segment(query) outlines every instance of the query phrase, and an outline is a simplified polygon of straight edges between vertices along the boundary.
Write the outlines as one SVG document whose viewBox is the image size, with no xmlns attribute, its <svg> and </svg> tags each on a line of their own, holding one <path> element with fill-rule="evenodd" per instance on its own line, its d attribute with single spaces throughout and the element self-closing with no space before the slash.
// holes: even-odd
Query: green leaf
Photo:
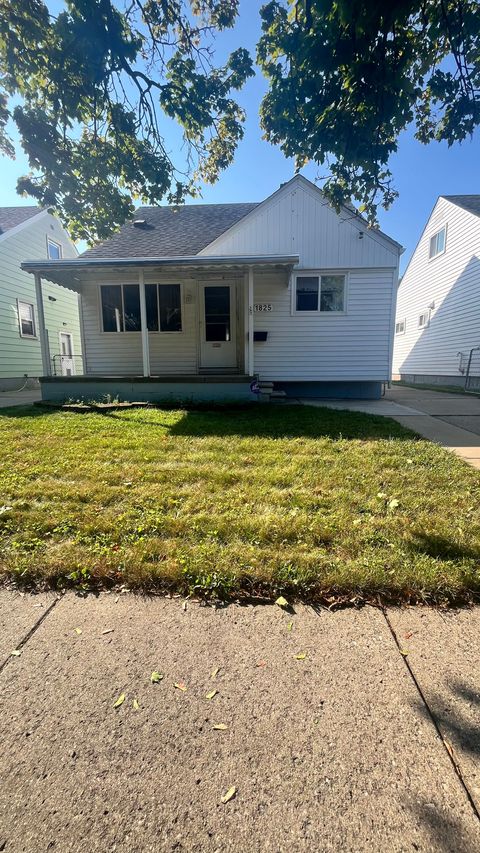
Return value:
<svg viewBox="0 0 480 853">
<path fill-rule="evenodd" d="M 305 660 L 307 657 L 307 653 L 303 652 L 299 653 L 298 653 L 294 656 L 296 660 Z"/>
<path fill-rule="evenodd" d="M 120 707 L 124 702 L 126 697 L 124 693 L 122 693 L 117 699 L 114 703 L 113 707 L 116 708 Z"/>
<path fill-rule="evenodd" d="M 134 710 L 139 710 L 140 708 L 139 704 L 136 698 L 134 698 L 133 701 L 133 706 Z"/>
<path fill-rule="evenodd" d="M 210 677 L 212 678 L 210 679 L 216 679 L 217 676 L 220 671 L 220 668 L 215 668 L 211 673 Z"/>
<path fill-rule="evenodd" d="M 150 679 L 152 683 L 159 683 L 164 678 L 164 674 L 160 672 L 154 670 L 151 674 Z"/>
<path fill-rule="evenodd" d="M 17 657 L 21 655 L 21 651 L 17 649 L 11 652 L 11 656 L 15 656 Z"/>
<path fill-rule="evenodd" d="M 277 605 L 283 609 L 290 607 L 288 602 L 283 596 L 279 596 L 276 600 L 275 603 Z"/>
<path fill-rule="evenodd" d="M 212 726 L 213 730 L 224 731 L 228 729 L 228 727 L 226 724 L 220 723 L 219 724 L 215 724 Z"/>
<path fill-rule="evenodd" d="M 290 621 L 287 625 L 287 630 L 290 631 L 293 629 L 293 621 Z"/>
<path fill-rule="evenodd" d="M 232 785 L 227 791 L 221 798 L 221 802 L 224 804 L 228 803 L 236 794 L 236 787 Z"/>
<path fill-rule="evenodd" d="M 82 633 L 82 629 L 78 627 L 74 629 L 76 634 L 79 635 L 83 634 Z"/>
<path fill-rule="evenodd" d="M 206 699 L 209 700 L 210 700 L 219 692 L 215 689 L 213 689 L 206 694 Z"/>
<path fill-rule="evenodd" d="M 388 508 L 392 511 L 393 511 L 398 507 L 400 503 L 398 499 L 394 498 L 392 498 L 388 503 Z"/>
</svg>

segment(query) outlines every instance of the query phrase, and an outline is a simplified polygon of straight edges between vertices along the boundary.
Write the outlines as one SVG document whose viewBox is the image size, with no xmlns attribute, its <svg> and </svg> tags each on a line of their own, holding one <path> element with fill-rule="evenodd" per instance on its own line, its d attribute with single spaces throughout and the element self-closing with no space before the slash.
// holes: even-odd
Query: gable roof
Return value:
<svg viewBox="0 0 480 853">
<path fill-rule="evenodd" d="M 136 210 L 134 220 L 126 223 L 110 238 L 82 254 L 81 258 L 143 258 L 169 256 L 194 256 L 256 207 L 258 203 L 237 203 L 235 204 L 219 204 L 143 207 Z M 133 225 L 136 220 L 139 224 Z"/>
<path fill-rule="evenodd" d="M 480 216 L 480 195 L 445 195 L 440 197 L 442 197 L 456 205 L 475 215 Z"/>
<path fill-rule="evenodd" d="M 5 207 L 0 207 L 0 235 L 22 224 L 26 221 L 42 212 L 42 208 L 35 206 L 9 206 Z"/>
</svg>

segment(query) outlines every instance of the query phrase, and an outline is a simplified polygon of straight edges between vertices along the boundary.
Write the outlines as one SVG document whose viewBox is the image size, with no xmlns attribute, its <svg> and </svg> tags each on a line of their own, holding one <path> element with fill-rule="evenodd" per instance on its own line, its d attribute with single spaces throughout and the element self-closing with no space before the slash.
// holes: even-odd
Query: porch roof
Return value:
<svg viewBox="0 0 480 853">
<path fill-rule="evenodd" d="M 172 269 L 192 275 L 197 271 L 205 272 L 222 269 L 229 270 L 245 271 L 251 268 L 261 268 L 266 271 L 292 267 L 299 263 L 299 256 L 294 254 L 288 255 L 212 256 L 184 256 L 133 258 L 101 258 L 81 257 L 73 259 L 51 260 L 29 260 L 22 263 L 21 268 L 30 273 L 37 273 L 40 277 L 72 289 L 73 284 L 81 281 L 84 275 L 111 270 L 119 271 L 134 268 L 141 269 L 145 268 L 163 270 Z"/>
</svg>

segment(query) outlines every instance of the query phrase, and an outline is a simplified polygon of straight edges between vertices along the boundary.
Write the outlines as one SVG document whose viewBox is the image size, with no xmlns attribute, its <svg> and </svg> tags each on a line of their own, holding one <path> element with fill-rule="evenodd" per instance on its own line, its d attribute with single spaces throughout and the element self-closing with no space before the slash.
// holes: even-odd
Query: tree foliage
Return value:
<svg viewBox="0 0 480 853">
<path fill-rule="evenodd" d="M 279 145 L 287 156 L 294 157 L 299 168 L 310 160 L 326 166 L 325 191 L 336 207 L 353 195 L 374 222 L 379 203 L 388 208 L 396 195 L 387 161 L 397 149 L 399 133 L 413 121 L 416 126 L 416 136 L 422 143 L 445 140 L 450 145 L 471 135 L 480 120 L 480 4 L 475 0 L 304 0 L 290 3 L 274 0 L 261 9 L 263 33 L 258 46 L 258 60 L 271 85 L 261 105 L 261 121 L 267 140 Z"/>
<path fill-rule="evenodd" d="M 175 204 L 198 193 L 199 181 L 213 182 L 232 160 L 238 141 L 242 138 L 244 113 L 232 96 L 253 72 L 250 56 L 244 47 L 233 51 L 221 68 L 214 65 L 213 42 L 216 32 L 234 25 L 239 0 L 67 0 L 58 15 L 42 0 L 0 0 L 0 148 L 10 157 L 15 152 L 6 130 L 8 119 L 13 118 L 32 171 L 18 181 L 18 191 L 33 196 L 40 204 L 55 207 L 75 238 L 92 240 L 105 237 L 133 211 L 133 199 L 154 205 L 166 197 Z M 164 140 L 170 119 L 181 125 L 184 145 L 172 157 Z"/>
</svg>

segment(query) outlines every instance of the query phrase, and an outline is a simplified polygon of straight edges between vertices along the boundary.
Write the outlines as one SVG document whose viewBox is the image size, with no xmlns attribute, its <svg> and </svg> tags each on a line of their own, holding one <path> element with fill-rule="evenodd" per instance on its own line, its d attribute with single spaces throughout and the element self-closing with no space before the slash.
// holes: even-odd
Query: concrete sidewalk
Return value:
<svg viewBox="0 0 480 853">
<path fill-rule="evenodd" d="M 333 613 L 297 606 L 292 616 L 275 606 L 232 606 L 216 609 L 169 599 L 110 594 L 81 598 L 69 593 L 60 599 L 0 592 L 2 728 L 0 818 L 0 849 L 6 853 L 140 851 L 374 851 L 452 851 L 465 853 L 480 849 L 478 750 L 480 672 L 478 662 L 479 610 L 444 616 L 428 610 L 389 611 L 388 618 L 374 607 Z M 220 798 L 233 785 L 237 791 L 226 805 Z M 165 674 L 160 684 L 149 681 L 153 669 Z M 117 709 L 112 706 L 121 693 L 127 698 Z"/>
<path fill-rule="evenodd" d="M 451 451 L 475 468 L 480 469 L 480 398 L 464 395 L 414 389 L 401 386 L 392 386 L 381 400 L 365 401 L 316 400 L 305 398 L 299 401 L 306 405 L 323 406 L 338 409 L 364 412 L 393 418 L 406 427 Z"/>
<path fill-rule="evenodd" d="M 40 389 L 25 389 L 22 391 L 16 392 L 4 391 L 0 391 L 0 408 L 24 405 L 29 405 L 40 400 L 41 398 Z"/>
</svg>

